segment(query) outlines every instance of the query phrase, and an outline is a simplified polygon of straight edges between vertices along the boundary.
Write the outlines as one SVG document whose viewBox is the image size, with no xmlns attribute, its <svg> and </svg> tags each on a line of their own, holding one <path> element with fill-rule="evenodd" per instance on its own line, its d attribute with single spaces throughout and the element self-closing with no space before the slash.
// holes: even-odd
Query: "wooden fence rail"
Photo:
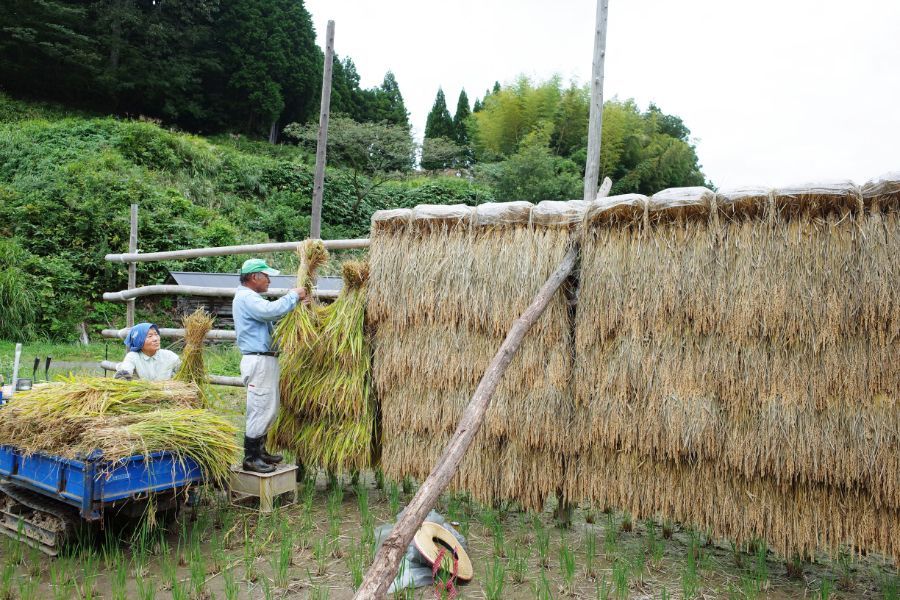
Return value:
<svg viewBox="0 0 900 600">
<path fill-rule="evenodd" d="M 226 298 L 235 296 L 237 288 L 212 287 L 179 285 L 151 285 L 116 292 L 107 292 L 103 294 L 103 301 L 127 301 L 134 298 L 158 295 L 184 295 L 206 297 L 217 297 Z M 318 298 L 325 299 L 332 299 L 337 298 L 339 292 L 334 290 L 326 290 L 318 291 L 314 290 L 313 295 Z M 283 288 L 273 288 L 263 295 L 279 297 L 284 295 L 290 290 Z"/>
<path fill-rule="evenodd" d="M 111 262 L 127 263 L 144 262 L 153 262 L 167 260 L 181 260 L 206 257 L 277 252 L 289 252 L 296 251 L 300 242 L 283 242 L 230 246 L 189 249 L 183 250 L 142 253 L 107 254 L 104 259 Z M 323 245 L 330 250 L 369 248 L 369 239 L 353 239 L 349 240 L 324 240 Z"/>
</svg>

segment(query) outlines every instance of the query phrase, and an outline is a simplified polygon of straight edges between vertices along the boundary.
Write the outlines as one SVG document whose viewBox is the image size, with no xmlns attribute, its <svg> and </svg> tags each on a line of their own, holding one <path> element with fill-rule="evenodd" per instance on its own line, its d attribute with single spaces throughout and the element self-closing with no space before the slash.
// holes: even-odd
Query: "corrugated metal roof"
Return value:
<svg viewBox="0 0 900 600">
<path fill-rule="evenodd" d="M 179 285 L 199 286 L 206 287 L 237 288 L 240 283 L 238 273 L 217 273 L 183 272 L 169 271 L 170 277 Z M 332 291 L 339 292 L 343 285 L 342 278 L 334 276 L 317 277 L 316 288 L 322 291 Z M 292 288 L 296 286 L 296 275 L 278 275 L 271 277 L 271 288 Z"/>
</svg>

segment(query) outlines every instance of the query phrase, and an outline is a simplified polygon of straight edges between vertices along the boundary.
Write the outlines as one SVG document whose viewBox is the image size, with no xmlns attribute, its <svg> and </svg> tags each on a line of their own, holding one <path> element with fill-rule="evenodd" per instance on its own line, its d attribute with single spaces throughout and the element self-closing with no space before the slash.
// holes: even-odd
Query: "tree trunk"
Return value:
<svg viewBox="0 0 900 600">
<path fill-rule="evenodd" d="M 279 118 L 275 118 L 272 122 L 270 128 L 269 136 L 268 140 L 270 144 L 276 144 L 278 140 L 279 130 L 278 126 Z"/>
</svg>

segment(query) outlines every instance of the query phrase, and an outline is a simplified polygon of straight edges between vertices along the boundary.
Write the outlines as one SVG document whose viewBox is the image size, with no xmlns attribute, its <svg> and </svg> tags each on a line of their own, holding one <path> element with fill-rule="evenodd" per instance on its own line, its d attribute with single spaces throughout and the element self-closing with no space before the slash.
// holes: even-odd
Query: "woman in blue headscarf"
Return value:
<svg viewBox="0 0 900 600">
<path fill-rule="evenodd" d="M 115 378 L 122 379 L 130 379 L 137 377 L 144 380 L 154 381 L 171 380 L 180 365 L 180 358 L 172 351 L 160 348 L 160 336 L 158 327 L 151 323 L 140 323 L 132 327 L 124 341 L 127 351 L 125 358 L 117 367 Z"/>
</svg>

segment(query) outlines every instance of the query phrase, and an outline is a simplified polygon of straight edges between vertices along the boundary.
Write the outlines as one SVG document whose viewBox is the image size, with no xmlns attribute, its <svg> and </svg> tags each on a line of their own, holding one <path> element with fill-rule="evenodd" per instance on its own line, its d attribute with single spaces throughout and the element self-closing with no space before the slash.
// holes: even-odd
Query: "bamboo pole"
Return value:
<svg viewBox="0 0 900 600">
<path fill-rule="evenodd" d="M 244 254 L 251 254 L 275 252 L 296 252 L 301 241 L 294 242 L 279 242 L 232 246 L 214 247 L 147 253 L 107 254 L 104 259 L 111 262 L 129 263 L 134 262 L 153 262 L 167 260 L 182 260 L 196 258 Z M 352 240 L 330 240 L 322 241 L 326 249 L 331 250 L 354 249 L 368 248 L 370 244 L 369 239 L 354 239 Z"/>
<path fill-rule="evenodd" d="M 140 297 L 158 295 L 181 295 L 205 297 L 234 297 L 237 288 L 178 285 L 150 285 L 128 290 L 124 290 L 116 292 L 107 292 L 103 294 L 103 301 L 126 301 Z M 316 298 L 331 299 L 337 298 L 339 292 L 331 290 L 318 291 L 314 289 L 313 294 Z M 284 295 L 291 290 L 283 288 L 272 288 L 262 294 L 268 296 L 279 297 Z"/>
<path fill-rule="evenodd" d="M 130 209 L 130 225 L 129 248 L 129 253 L 133 254 L 137 253 L 138 225 L 138 204 L 132 203 Z M 135 316 L 135 300 L 132 299 L 127 302 L 126 313 L 126 327 L 130 328 L 134 326 Z M 128 290 L 136 288 L 136 263 L 130 263 L 128 267 Z"/>
<path fill-rule="evenodd" d="M 572 246 L 555 271 L 545 283 L 523 314 L 514 322 L 503 343 L 487 368 L 470 402 L 463 413 L 456 431 L 430 474 L 404 511 L 403 515 L 381 547 L 362 584 L 354 596 L 354 600 L 367 600 L 384 598 L 410 542 L 426 516 L 454 476 L 465 453 L 471 444 L 483 422 L 493 395 L 502 377 L 529 330 L 547 307 L 553 296 L 572 271 L 576 262 L 577 248 Z"/>
<path fill-rule="evenodd" d="M 312 239 L 321 239 L 321 214 L 324 191 L 324 183 L 326 160 L 326 155 L 333 65 L 335 24 L 333 20 L 327 22 L 326 43 L 320 106 L 320 117 L 317 142 L 316 161 L 312 205 L 310 235 Z"/>
<path fill-rule="evenodd" d="M 236 332 L 233 330 L 227 330 L 213 329 L 208 332 L 203 339 L 214 341 L 232 341 L 236 340 Z M 175 339 L 185 338 L 186 330 L 182 328 L 159 328 L 160 338 Z M 121 329 L 106 329 L 102 330 L 101 334 L 104 338 L 117 339 L 125 339 L 130 331 L 130 327 Z"/>
<path fill-rule="evenodd" d="M 591 201 L 597 197 L 597 190 L 600 171 L 601 140 L 602 134 L 603 86 L 607 24 L 608 8 L 608 0 L 597 0 L 597 10 L 592 70 L 591 99 L 589 115 L 588 149 L 587 154 L 584 184 L 584 200 Z"/>
</svg>

